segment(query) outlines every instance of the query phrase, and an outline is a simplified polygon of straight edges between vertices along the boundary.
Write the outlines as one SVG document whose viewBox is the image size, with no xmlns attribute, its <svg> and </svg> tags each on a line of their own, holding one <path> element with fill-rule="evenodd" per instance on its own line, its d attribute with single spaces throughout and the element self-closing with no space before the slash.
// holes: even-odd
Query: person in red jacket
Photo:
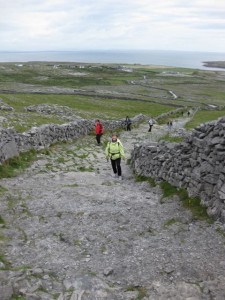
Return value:
<svg viewBox="0 0 225 300">
<path fill-rule="evenodd" d="M 103 135 L 104 131 L 103 125 L 102 124 L 100 120 L 96 120 L 95 126 L 95 130 L 96 136 L 97 145 L 100 145 L 101 143 L 101 136 Z"/>
</svg>

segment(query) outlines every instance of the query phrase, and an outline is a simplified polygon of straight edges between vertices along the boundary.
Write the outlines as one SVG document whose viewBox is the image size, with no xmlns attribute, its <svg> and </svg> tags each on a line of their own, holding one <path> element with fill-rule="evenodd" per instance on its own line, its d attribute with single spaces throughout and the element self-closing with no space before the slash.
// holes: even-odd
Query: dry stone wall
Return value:
<svg viewBox="0 0 225 300">
<path fill-rule="evenodd" d="M 179 188 L 185 188 L 188 192 L 189 196 L 196 196 L 200 197 L 202 205 L 207 207 L 208 214 L 225 223 L 225 116 L 217 121 L 204 124 L 196 128 L 190 136 L 182 143 L 172 143 L 164 141 L 157 143 L 147 143 L 135 146 L 132 155 L 132 164 L 137 174 L 144 176 L 153 178 L 157 180 L 164 180 Z"/>
<path fill-rule="evenodd" d="M 51 145 L 57 142 L 68 141 L 74 140 L 80 137 L 88 134 L 94 132 L 95 126 L 95 120 L 80 119 L 66 124 L 61 125 L 53 124 L 49 124 L 38 127 L 35 127 L 28 131 L 23 133 L 18 133 L 11 129 L 0 129 L 0 163 L 1 163 L 8 159 L 17 155 L 21 152 L 28 151 L 32 149 L 36 149 L 36 150 L 49 147 Z M 103 121 L 103 123 L 105 130 L 113 131 L 120 129 L 124 127 L 124 120 L 112 121 Z M 145 119 L 144 115 L 140 114 L 132 118 L 132 123 L 137 124 Z"/>
</svg>

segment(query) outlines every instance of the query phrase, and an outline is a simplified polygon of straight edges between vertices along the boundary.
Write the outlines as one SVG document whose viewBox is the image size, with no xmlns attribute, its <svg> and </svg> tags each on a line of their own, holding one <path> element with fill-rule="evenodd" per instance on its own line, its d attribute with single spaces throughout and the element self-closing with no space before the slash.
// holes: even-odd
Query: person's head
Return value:
<svg viewBox="0 0 225 300">
<path fill-rule="evenodd" d="M 101 120 L 96 120 L 96 123 L 99 123 L 100 121 Z"/>
<path fill-rule="evenodd" d="M 113 133 L 111 139 L 112 137 L 112 142 L 116 142 L 118 137 L 116 133 Z"/>
</svg>

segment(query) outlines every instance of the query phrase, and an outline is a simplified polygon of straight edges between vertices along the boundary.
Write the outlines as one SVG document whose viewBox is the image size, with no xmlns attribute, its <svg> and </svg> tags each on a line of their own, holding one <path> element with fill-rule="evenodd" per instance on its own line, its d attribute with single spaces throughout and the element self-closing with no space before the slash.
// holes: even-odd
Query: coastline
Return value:
<svg viewBox="0 0 225 300">
<path fill-rule="evenodd" d="M 216 68 L 225 69 L 225 61 L 207 61 L 203 62 L 203 64 L 205 67 L 212 68 Z"/>
<path fill-rule="evenodd" d="M 182 68 L 208 70 L 215 68 L 210 66 L 205 66 L 203 62 L 220 61 L 225 61 L 225 53 L 213 53 L 199 52 L 177 51 L 149 50 L 129 50 L 125 51 L 115 50 L 109 50 L 89 51 L 85 50 L 83 51 L 52 51 L 14 52 L 0 51 L 0 62 L 14 63 L 37 62 L 68 62 L 97 64 L 125 64 L 147 66 L 167 67 L 176 68 Z"/>
</svg>

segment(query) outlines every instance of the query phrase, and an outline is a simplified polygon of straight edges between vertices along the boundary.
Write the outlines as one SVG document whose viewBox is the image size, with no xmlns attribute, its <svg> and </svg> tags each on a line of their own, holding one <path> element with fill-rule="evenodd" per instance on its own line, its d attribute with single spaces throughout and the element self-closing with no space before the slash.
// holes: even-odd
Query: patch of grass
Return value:
<svg viewBox="0 0 225 300">
<path fill-rule="evenodd" d="M 12 210 L 13 209 L 15 204 L 15 199 L 10 195 L 9 197 L 7 194 L 7 197 L 8 205 L 7 205 L 9 210 Z"/>
<path fill-rule="evenodd" d="M 14 267 L 9 270 L 16 271 L 25 270 L 29 270 L 33 268 L 29 265 L 23 265 L 15 267 Z"/>
<path fill-rule="evenodd" d="M 163 196 L 164 198 L 166 197 L 170 197 L 176 194 L 177 194 L 178 190 L 178 189 L 167 182 L 165 181 L 161 181 L 163 182 L 159 182 L 161 183 L 159 184 L 163 192 Z"/>
<path fill-rule="evenodd" d="M 135 300 L 140 300 L 146 297 L 147 295 L 147 289 L 143 287 L 129 286 L 128 286 L 126 290 L 127 291 L 137 291 L 138 293 L 137 298 L 136 296 Z"/>
<path fill-rule="evenodd" d="M 149 227 L 147 228 L 146 229 L 146 230 L 140 232 L 139 235 L 140 236 L 145 236 L 146 234 L 155 235 L 155 232 L 153 228 Z"/>
<path fill-rule="evenodd" d="M 81 212 L 77 212 L 76 215 L 78 217 L 80 217 L 84 215 L 86 213 L 83 211 L 79 211 Z"/>
<path fill-rule="evenodd" d="M 65 158 L 63 157 L 59 157 L 58 159 L 57 157 L 57 162 L 60 163 L 65 163 Z"/>
<path fill-rule="evenodd" d="M 85 273 L 90 276 L 95 277 L 97 276 L 97 273 L 93 271 L 88 271 L 90 272 Z"/>
<path fill-rule="evenodd" d="M 198 126 L 203 123 L 211 121 L 216 120 L 221 117 L 224 117 L 225 115 L 225 110 L 200 110 L 193 116 L 192 120 L 185 125 L 185 128 L 189 130 L 194 128 Z"/>
<path fill-rule="evenodd" d="M 168 220 L 164 223 L 164 227 L 172 226 L 173 224 L 177 223 L 177 220 L 173 218 Z"/>
<path fill-rule="evenodd" d="M 114 183 L 110 181 L 105 181 L 107 182 L 103 182 L 102 185 L 106 186 L 110 186 L 114 185 Z"/>
<path fill-rule="evenodd" d="M 79 185 L 75 183 L 74 184 L 66 185 L 64 186 L 67 187 L 78 187 Z"/>
<path fill-rule="evenodd" d="M 155 187 L 157 185 L 154 179 L 152 178 L 147 177 L 140 175 L 136 175 L 135 178 L 136 182 L 147 182 L 153 187 Z"/>
<path fill-rule="evenodd" d="M 82 242 L 79 240 L 75 240 L 74 243 L 75 246 L 81 247 L 82 246 Z"/>
<path fill-rule="evenodd" d="M 60 294 L 61 293 L 56 293 L 52 295 L 53 297 L 53 299 L 57 300 L 59 298 Z"/>
<path fill-rule="evenodd" d="M 93 172 L 94 170 L 94 168 L 90 167 L 86 167 L 80 166 L 82 167 L 78 167 L 78 170 L 81 172 Z"/>
<path fill-rule="evenodd" d="M 1 225 L 5 225 L 5 221 L 0 214 L 0 223 Z"/>
<path fill-rule="evenodd" d="M 170 134 L 166 134 L 166 135 L 160 138 L 159 141 L 162 140 L 168 141 L 170 142 L 179 143 L 183 141 L 184 139 L 183 137 L 179 137 L 171 136 Z"/>
<path fill-rule="evenodd" d="M 50 163 L 47 163 L 45 166 L 47 170 L 51 170 L 53 167 L 54 166 Z"/>
<path fill-rule="evenodd" d="M 101 253 L 105 253 L 107 251 L 107 247 L 104 245 L 103 244 L 100 248 Z"/>
<path fill-rule="evenodd" d="M 0 241 L 1 241 L 5 242 L 3 241 L 9 241 L 10 239 L 10 238 L 5 236 L 0 233 Z"/>
<path fill-rule="evenodd" d="M 126 165 L 131 165 L 131 159 L 130 158 L 126 160 Z"/>
<path fill-rule="evenodd" d="M 55 143 L 54 145 L 50 145 L 49 148 L 42 149 L 38 151 L 37 152 L 37 157 L 39 158 L 45 155 L 47 156 L 51 155 L 52 151 L 51 153 L 51 148 L 55 146 Z"/>
<path fill-rule="evenodd" d="M 0 193 L 5 193 L 3 192 L 9 191 L 5 188 L 6 187 L 0 186 Z"/>
<path fill-rule="evenodd" d="M 22 237 L 22 239 L 25 243 L 26 242 L 28 241 L 28 237 L 24 229 L 23 229 L 19 227 L 17 228 L 20 233 L 21 231 Z"/>
<path fill-rule="evenodd" d="M 86 159 L 87 158 L 89 154 L 88 153 L 86 154 L 78 154 L 74 153 L 74 157 L 75 156 L 81 159 Z"/>
<path fill-rule="evenodd" d="M 1 270 L 7 270 L 11 268 L 11 263 L 6 259 L 5 255 L 1 252 L 0 253 L 0 262 L 2 262 L 3 263 L 5 267 L 1 268 L 0 269 Z"/>
<path fill-rule="evenodd" d="M 225 232 L 222 228 L 218 227 L 217 226 L 216 231 L 220 234 L 225 238 Z"/>
<path fill-rule="evenodd" d="M 25 213 L 28 217 L 32 217 L 32 215 L 27 206 L 25 202 L 24 201 L 21 205 L 21 206 L 23 209 L 23 213 Z"/>
<path fill-rule="evenodd" d="M 140 175 L 137 175 L 135 178 L 136 182 L 143 182 L 148 180 L 148 178 L 144 176 Z"/>
<path fill-rule="evenodd" d="M 88 256 L 89 254 L 88 250 L 86 249 L 82 251 L 82 255 L 84 256 Z"/>
<path fill-rule="evenodd" d="M 162 187 L 163 193 L 163 197 L 170 197 L 174 195 L 178 195 L 181 201 L 183 206 L 191 211 L 194 219 L 207 221 L 209 223 L 213 223 L 213 219 L 207 214 L 207 208 L 201 205 L 201 201 L 199 197 L 189 197 L 187 191 L 184 189 L 179 189 L 173 186 L 167 182 L 163 180 L 160 184 L 161 189 Z"/>
<path fill-rule="evenodd" d="M 13 295 L 12 300 L 26 300 L 26 298 L 22 296 L 18 295 Z"/>
<path fill-rule="evenodd" d="M 213 218 L 208 215 L 207 212 L 207 208 L 201 205 L 201 201 L 199 197 L 189 197 L 187 191 L 184 189 L 179 189 L 178 193 L 180 200 L 181 200 L 184 207 L 189 209 L 192 213 L 193 217 L 198 220 L 204 220 L 211 224 L 213 223 Z"/>
<path fill-rule="evenodd" d="M 17 175 L 31 165 L 32 162 L 36 160 L 37 156 L 35 150 L 31 150 L 28 152 L 22 153 L 18 156 L 11 158 L 4 162 L 0 166 L 0 178 L 9 178 Z"/>
</svg>

